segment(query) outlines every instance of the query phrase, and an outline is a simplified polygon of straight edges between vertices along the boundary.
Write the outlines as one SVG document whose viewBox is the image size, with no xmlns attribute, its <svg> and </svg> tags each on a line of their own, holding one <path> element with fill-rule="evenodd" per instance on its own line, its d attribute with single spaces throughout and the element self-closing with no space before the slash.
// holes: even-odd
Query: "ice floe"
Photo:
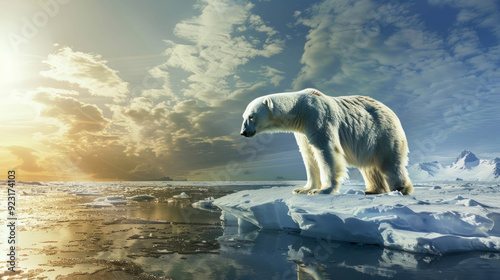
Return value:
<svg viewBox="0 0 500 280">
<path fill-rule="evenodd" d="M 323 195 L 313 196 L 292 194 L 293 187 L 277 187 L 266 189 L 240 191 L 215 200 L 213 204 L 223 210 L 223 218 L 231 222 L 237 217 L 241 232 L 250 225 L 264 229 L 287 230 L 299 231 L 301 235 L 326 239 L 364 244 L 375 244 L 389 248 L 412 252 L 436 254 L 479 250 L 500 251 L 500 201 L 497 197 L 500 193 L 500 185 L 470 185 L 464 186 L 444 185 L 438 188 L 427 185 L 416 188 L 414 195 L 404 196 L 397 192 L 380 195 L 367 196 L 359 189 L 346 187 L 340 195 Z"/>
</svg>

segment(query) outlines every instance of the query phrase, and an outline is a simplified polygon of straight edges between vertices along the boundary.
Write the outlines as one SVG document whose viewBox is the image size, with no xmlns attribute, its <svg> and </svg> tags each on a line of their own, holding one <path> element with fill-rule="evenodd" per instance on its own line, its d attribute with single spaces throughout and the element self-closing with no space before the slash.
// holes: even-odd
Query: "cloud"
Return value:
<svg viewBox="0 0 500 280">
<path fill-rule="evenodd" d="M 456 20 L 457 24 L 471 23 L 480 27 L 490 29 L 497 38 L 500 38 L 500 28 L 498 24 L 500 20 L 500 16 L 499 12 L 500 8 L 497 1 L 493 0 L 476 1 L 458 0 L 428 0 L 429 4 L 442 7 L 447 6 L 451 8 L 459 10 Z"/>
<path fill-rule="evenodd" d="M 298 23 L 309 28 L 301 60 L 302 70 L 292 83 L 295 90 L 307 87 L 316 87 L 330 95 L 347 95 L 356 94 L 369 95 L 384 102 L 396 112 L 402 121 L 410 143 L 410 150 L 422 150 L 421 143 L 431 140 L 436 148 L 427 155 L 446 155 L 446 149 L 438 150 L 445 142 L 450 148 L 465 142 L 478 143 L 472 135 L 464 135 L 463 131 L 478 131 L 478 127 L 490 126 L 490 107 L 476 90 L 487 77 L 498 70 L 497 46 L 492 44 L 492 39 L 484 34 L 497 34 L 498 25 L 489 24 L 498 20 L 498 6 L 492 1 L 477 2 L 465 1 L 430 1 L 430 6 L 416 8 L 416 4 L 396 2 L 385 4 L 374 1 L 330 1 L 326 0 L 297 15 Z M 430 24 L 427 10 L 433 9 L 434 5 L 445 6 L 449 10 L 458 9 L 457 18 L 451 18 L 450 29 L 443 34 Z M 441 139 L 431 135 L 442 135 Z M 491 138 L 481 133 L 484 137 Z"/>
<path fill-rule="evenodd" d="M 38 152 L 35 150 L 27 147 L 19 146 L 8 146 L 7 149 L 15 156 L 22 161 L 22 163 L 16 167 L 14 168 L 29 172 L 38 172 L 46 170 L 38 164 L 38 158 L 39 157 L 34 154 Z"/>
<path fill-rule="evenodd" d="M 59 88 L 43 87 L 39 87 L 38 86 L 37 91 L 42 92 L 49 92 L 64 96 L 78 96 L 80 93 L 78 91 L 74 90 L 63 89 Z"/>
<path fill-rule="evenodd" d="M 154 169 L 157 175 L 163 172 L 161 176 L 187 176 L 200 170 L 212 168 L 218 166 L 224 169 L 226 165 L 232 162 L 247 164 L 249 158 L 253 161 L 258 159 L 258 155 L 270 155 L 291 148 L 277 137 L 273 137 L 278 141 L 270 141 L 263 145 L 255 145 L 259 140 L 246 141 L 239 134 L 241 123 L 241 114 L 249 101 L 262 94 L 269 85 L 265 82 L 260 82 L 252 87 L 236 90 L 225 100 L 214 101 L 212 105 L 207 105 L 196 99 L 188 99 L 178 102 L 173 106 L 168 106 L 163 103 L 155 104 L 151 99 L 142 97 L 131 100 L 130 106 L 113 107 L 114 117 L 113 122 L 122 124 L 121 131 L 122 135 L 121 139 L 127 153 L 132 157 L 137 158 L 136 164 L 128 173 L 136 175 L 142 174 L 146 171 L 150 172 Z"/>
<path fill-rule="evenodd" d="M 114 102 L 105 106 L 110 109 L 111 117 L 106 118 L 98 105 L 80 101 L 82 95 L 69 95 L 59 89 L 43 88 L 33 94 L 32 99 L 43 105 L 40 116 L 54 120 L 61 126 L 59 132 L 40 136 L 41 140 L 59 153 L 52 158 L 61 162 L 58 166 L 65 166 L 71 163 L 80 171 L 97 179 L 151 180 L 165 176 L 185 176 L 202 169 L 225 165 L 233 161 L 239 161 L 249 153 L 255 158 L 254 154 L 274 152 L 270 144 L 256 150 L 246 147 L 239 134 L 241 123 L 241 114 L 248 103 L 253 99 L 269 92 L 269 87 L 276 86 L 283 80 L 283 72 L 270 66 L 258 64 L 250 70 L 240 68 L 256 57 L 267 58 L 282 51 L 283 43 L 277 31 L 266 24 L 261 17 L 252 13 L 253 4 L 242 4 L 223 1 L 203 1 L 197 6 L 201 14 L 176 24 L 174 32 L 182 43 L 167 40 L 164 63 L 148 71 L 156 83 L 154 88 L 148 88 L 140 92 L 126 104 L 120 101 L 123 94 L 114 97 Z M 49 57 L 47 62 L 53 69 L 42 73 L 43 76 L 77 84 L 94 95 L 107 96 L 97 89 L 111 88 L 112 80 L 119 80 L 115 70 L 109 68 L 99 55 L 76 52 L 68 48 L 64 48 Z M 99 81 L 97 72 L 107 77 Z M 242 83 L 246 83 L 244 88 L 238 88 Z M 125 94 L 126 82 L 122 88 Z M 64 74 L 66 68 L 72 69 Z M 238 76 L 240 70 L 244 75 Z"/>
<path fill-rule="evenodd" d="M 270 67 L 268 66 L 263 66 L 264 76 L 269 78 L 269 82 L 275 86 L 277 87 L 280 83 L 285 77 L 281 74 L 284 74 L 284 72 Z"/>
<path fill-rule="evenodd" d="M 143 91 L 140 97 L 131 99 L 129 105 L 110 105 L 113 113 L 111 131 L 113 126 L 119 127 L 122 149 L 136 165 L 128 170 L 128 174 L 144 176 L 145 173 L 175 176 L 183 176 L 197 170 L 218 166 L 223 166 L 232 161 L 241 159 L 241 140 L 238 133 L 241 123 L 241 113 L 251 99 L 269 92 L 270 85 L 276 86 L 284 79 L 282 71 L 265 65 L 243 72 L 252 74 L 253 81 L 249 82 L 237 74 L 240 67 L 256 57 L 269 57 L 282 51 L 283 43 L 277 31 L 267 25 L 260 16 L 251 13 L 252 4 L 241 4 L 222 1 L 203 1 L 198 6 L 201 15 L 180 22 L 174 29 L 174 33 L 184 43 L 177 43 L 171 40 L 167 41 L 166 62 L 149 71 L 151 76 L 161 80 L 163 84 L 156 89 L 150 89 Z M 183 86 L 179 86 L 176 77 L 182 77 Z M 168 97 L 167 101 L 157 103 L 161 97 Z M 238 89 L 238 85 L 244 84 L 245 88 Z M 252 36 L 244 35 L 251 32 Z"/>
<path fill-rule="evenodd" d="M 111 69 L 106 65 L 107 61 L 101 59 L 101 55 L 98 55 L 74 51 L 69 47 L 62 47 L 54 54 L 49 55 L 48 59 L 44 62 L 50 66 L 50 70 L 40 72 L 40 74 L 45 77 L 60 81 L 65 81 L 76 84 L 82 88 L 87 89 L 91 95 L 97 96 L 110 97 L 117 101 L 123 100 L 128 93 L 128 83 L 123 81 L 117 74 L 117 71 Z"/>
<path fill-rule="evenodd" d="M 230 92 L 230 82 L 237 72 L 239 67 L 246 64 L 252 59 L 258 57 L 270 57 L 282 51 L 284 42 L 280 39 L 277 31 L 265 23 L 260 16 L 251 13 L 254 4 L 234 3 L 229 1 L 207 0 L 200 3 L 199 7 L 201 14 L 190 19 L 184 20 L 177 24 L 174 29 L 174 34 L 188 43 L 177 43 L 171 40 L 166 41 L 168 47 L 165 53 L 167 61 L 154 70 L 156 76 L 161 72 L 165 72 L 166 80 L 174 79 L 172 72 L 176 69 L 181 70 L 188 74 L 187 78 L 183 79 L 187 85 L 181 92 L 188 97 L 194 97 L 206 103 L 210 103 L 218 99 L 224 99 Z"/>
<path fill-rule="evenodd" d="M 148 71 L 148 85 L 134 90 L 134 97 L 122 102 L 128 93 L 128 85 L 99 55 L 74 51 L 70 48 L 62 48 L 46 60 L 51 69 L 41 73 L 45 77 L 78 85 L 81 89 L 37 88 L 31 98 L 42 105 L 41 116 L 55 128 L 51 133 L 37 135 L 39 141 L 54 152 L 51 157 L 38 158 L 37 162 L 56 162 L 62 172 L 77 171 L 96 179 L 151 180 L 166 176 L 177 177 L 198 174 L 196 178 L 233 179 L 249 170 L 256 176 L 279 170 L 286 177 L 304 170 L 292 135 L 265 135 L 245 140 L 238 134 L 241 124 L 241 114 L 249 102 L 259 96 L 283 90 L 282 86 L 297 90 L 307 87 L 315 87 L 332 96 L 357 94 L 368 95 L 384 102 L 396 112 L 401 119 L 409 140 L 411 151 L 424 150 L 421 146 L 432 141 L 435 156 L 442 156 L 466 142 L 485 146 L 495 141 L 495 133 L 486 134 L 484 127 L 491 127 L 500 120 L 496 110 L 499 101 L 492 94 L 498 90 L 498 81 L 489 77 L 498 70 L 499 48 L 483 37 L 496 30 L 488 21 L 494 18 L 485 8 L 477 7 L 467 10 L 462 2 L 431 3 L 415 4 L 392 1 L 323 1 L 299 12 L 289 11 L 288 19 L 297 23 L 277 25 L 275 19 L 267 23 L 265 13 L 259 14 L 258 3 L 207 0 L 196 3 L 197 15 L 179 22 L 173 29 L 175 37 L 166 40 L 163 62 Z M 457 12 L 446 32 L 435 31 L 425 11 L 434 5 L 452 6 Z M 105 98 L 87 98 L 85 89 L 92 95 Z M 444 132 L 444 137 L 434 137 L 437 132 Z M 482 139 L 473 139 L 476 134 Z"/>
<path fill-rule="evenodd" d="M 298 18 L 298 23 L 310 28 L 307 35 L 303 53 L 300 61 L 303 65 L 302 69 L 297 77 L 293 82 L 293 88 L 297 90 L 309 87 L 322 88 L 319 85 L 323 84 L 332 77 L 341 72 L 342 60 L 350 60 L 349 50 L 360 40 L 362 33 L 364 24 L 368 22 L 372 15 L 368 13 L 376 8 L 372 1 L 364 0 L 352 3 L 349 1 L 324 1 L 318 4 L 314 5 L 306 11 L 309 16 L 305 16 Z"/>
<path fill-rule="evenodd" d="M 39 116 L 50 118 L 57 119 L 62 125 L 65 134 L 75 138 L 82 132 L 89 132 L 94 133 L 102 131 L 108 126 L 109 121 L 104 118 L 102 111 L 96 106 L 91 104 L 87 104 L 79 101 L 73 97 L 65 96 L 47 90 L 47 88 L 42 88 L 37 91 L 32 93 L 32 99 L 37 102 L 44 105 Z M 60 90 L 55 90 L 55 92 L 60 92 Z"/>
</svg>

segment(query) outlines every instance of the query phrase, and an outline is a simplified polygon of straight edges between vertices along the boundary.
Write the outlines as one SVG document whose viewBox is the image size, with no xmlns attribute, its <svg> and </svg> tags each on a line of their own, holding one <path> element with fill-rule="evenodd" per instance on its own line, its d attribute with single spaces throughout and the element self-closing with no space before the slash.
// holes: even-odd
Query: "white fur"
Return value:
<svg viewBox="0 0 500 280">
<path fill-rule="evenodd" d="M 327 96 L 314 89 L 306 89 L 298 92 L 280 93 L 260 97 L 252 101 L 245 110 L 241 134 L 249 138 L 260 133 L 293 132 L 303 158 L 308 180 L 305 186 L 294 190 L 294 193 L 318 194 L 323 193 L 338 193 L 341 181 L 345 175 L 347 166 L 358 167 L 364 178 L 368 194 L 378 194 L 397 190 L 405 194 L 411 194 L 413 190 L 406 168 L 408 149 L 406 137 L 400 122 L 395 113 L 382 103 L 368 97 L 360 96 L 333 97 Z"/>
</svg>

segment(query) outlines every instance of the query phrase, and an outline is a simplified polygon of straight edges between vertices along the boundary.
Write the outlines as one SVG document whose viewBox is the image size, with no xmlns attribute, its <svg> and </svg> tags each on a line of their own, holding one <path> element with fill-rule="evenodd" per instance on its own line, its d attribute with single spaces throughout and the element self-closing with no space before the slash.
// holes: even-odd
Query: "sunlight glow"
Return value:
<svg viewBox="0 0 500 280">
<path fill-rule="evenodd" d="M 21 62 L 17 58 L 19 56 L 11 53 L 4 52 L 0 52 L 0 82 L 2 86 L 9 85 L 13 85 L 17 83 L 23 79 L 23 74 L 20 67 Z"/>
</svg>

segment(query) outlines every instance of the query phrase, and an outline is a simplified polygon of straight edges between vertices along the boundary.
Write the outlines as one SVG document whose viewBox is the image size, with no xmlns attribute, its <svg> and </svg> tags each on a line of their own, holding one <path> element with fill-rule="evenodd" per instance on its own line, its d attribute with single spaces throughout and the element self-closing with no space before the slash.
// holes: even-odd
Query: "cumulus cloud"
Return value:
<svg viewBox="0 0 500 280">
<path fill-rule="evenodd" d="M 110 106 L 114 117 L 106 119 L 97 105 L 79 101 L 73 96 L 64 96 L 45 89 L 32 93 L 32 99 L 42 105 L 41 117 L 53 120 L 57 131 L 38 135 L 38 141 L 53 152 L 43 158 L 43 162 L 48 163 L 55 174 L 85 174 L 93 179 L 138 180 L 153 180 L 164 176 L 179 177 L 188 176 L 193 172 L 219 166 L 223 167 L 234 161 L 246 163 L 250 155 L 253 161 L 258 153 L 269 154 L 282 152 L 283 145 L 278 149 L 274 149 L 264 144 L 255 148 L 253 142 L 244 141 L 238 134 L 241 123 L 241 113 L 249 100 L 261 95 L 268 83 L 262 82 L 252 87 L 234 91 L 228 99 L 216 102 L 212 105 L 201 104 L 198 99 L 188 99 L 178 102 L 171 106 L 162 102 L 158 103 L 147 97 L 138 97 L 130 100 L 129 104 Z"/>
<path fill-rule="evenodd" d="M 268 93 L 270 85 L 278 85 L 283 79 L 283 72 L 268 66 L 260 66 L 249 72 L 260 79 L 244 82 L 244 78 L 236 75 L 240 67 L 256 57 L 268 57 L 281 52 L 283 41 L 278 38 L 278 32 L 265 24 L 261 17 L 251 13 L 252 4 L 244 4 L 221 1 L 203 1 L 198 6 L 201 15 L 183 21 L 176 25 L 174 32 L 184 43 L 167 41 L 166 62 L 152 69 L 149 74 L 163 82 L 157 89 L 144 90 L 140 97 L 131 99 L 128 105 L 109 105 L 113 114 L 110 131 L 115 131 L 120 134 L 120 144 L 130 163 L 136 164 L 128 169 L 127 174 L 137 176 L 179 175 L 184 176 L 193 171 L 218 166 L 223 166 L 229 162 L 241 159 L 241 140 L 238 134 L 241 123 L 241 113 L 249 101 L 258 96 Z M 185 86 L 178 86 L 177 76 L 184 76 L 182 82 Z M 157 102 L 160 97 L 168 97 L 167 101 Z M 237 89 L 242 83 L 247 83 L 245 88 Z M 252 31 L 252 36 L 244 34 Z M 179 70 L 186 74 L 179 74 Z"/>
<path fill-rule="evenodd" d="M 10 146 L 6 148 L 15 156 L 23 162 L 19 165 L 14 168 L 19 169 L 20 169 L 24 171 L 31 172 L 38 172 L 46 170 L 38 164 L 38 156 L 36 155 L 37 151 L 33 149 L 27 147 L 19 146 Z"/>
<path fill-rule="evenodd" d="M 49 70 L 40 72 L 42 76 L 54 79 L 60 81 L 65 81 L 76 84 L 82 88 L 87 89 L 92 95 L 97 96 L 110 97 L 117 101 L 121 101 L 128 93 L 128 83 L 123 81 L 117 74 L 117 71 L 111 69 L 106 65 L 107 61 L 103 60 L 100 55 L 85 53 L 77 51 L 73 51 L 70 47 L 62 47 L 55 54 L 51 54 L 45 62 L 50 66 Z"/>
<path fill-rule="evenodd" d="M 264 76 L 269 78 L 269 82 L 275 86 L 278 86 L 280 83 L 285 77 L 283 76 L 284 72 L 273 68 L 268 66 L 263 66 Z"/>
<path fill-rule="evenodd" d="M 261 17 L 252 13 L 253 4 L 247 3 L 233 3 L 229 1 L 205 0 L 199 6 L 201 14 L 190 19 L 184 20 L 177 24 L 174 29 L 174 34 L 188 43 L 177 43 L 171 40 L 166 41 L 168 47 L 165 53 L 167 59 L 165 63 L 156 68 L 155 72 L 156 76 L 161 71 L 166 72 L 178 69 L 188 72 L 188 76 L 185 80 L 188 88 L 181 91 L 184 95 L 194 97 L 208 103 L 218 99 L 224 99 L 230 92 L 230 79 L 238 71 L 238 67 L 246 64 L 252 59 L 258 57 L 270 57 L 282 51 L 284 42 L 280 39 L 276 30 L 266 24 Z M 166 73 L 168 79 L 173 79 L 172 75 Z M 245 33 L 254 32 L 251 37 Z"/>
<path fill-rule="evenodd" d="M 105 129 L 109 122 L 104 117 L 101 109 L 99 109 L 96 105 L 88 104 L 79 101 L 73 97 L 67 96 L 63 96 L 57 93 L 51 92 L 46 89 L 42 89 L 33 93 L 32 99 L 37 102 L 44 105 L 41 111 L 40 116 L 59 120 L 63 127 L 65 133 L 74 137 L 76 137 L 83 132 L 99 132 Z"/>
<path fill-rule="evenodd" d="M 231 161 L 240 160 L 245 153 L 239 133 L 241 122 L 241 113 L 251 99 L 269 92 L 270 87 L 279 85 L 283 78 L 283 71 L 262 64 L 248 71 L 252 76 L 252 80 L 236 75 L 239 71 L 248 72 L 240 68 L 256 57 L 270 57 L 282 51 L 283 43 L 275 29 L 267 25 L 261 17 L 252 13 L 253 4 L 209 0 L 196 5 L 201 14 L 176 24 L 174 33 L 183 43 L 168 41 L 165 53 L 165 62 L 147 72 L 157 83 L 154 87 L 138 92 L 138 97 L 130 98 L 126 104 L 120 102 L 126 92 L 127 84 L 121 83 L 116 71 L 108 67 L 99 55 L 79 52 L 65 47 L 49 57 L 47 61 L 52 69 L 41 73 L 45 77 L 77 84 L 96 96 L 113 97 L 114 103 L 107 103 L 111 116 L 107 118 L 97 104 L 90 104 L 80 101 L 81 96 L 66 94 L 60 89 L 43 88 L 33 94 L 32 99 L 43 105 L 40 116 L 55 120 L 61 127 L 58 132 L 41 137 L 59 152 L 60 160 L 71 163 L 81 171 L 97 179 L 112 179 L 149 180 L 167 176 L 185 176 L 198 170 L 225 165 Z M 259 149 L 260 152 L 273 150 L 269 146 Z M 247 85 L 243 88 L 237 88 L 243 83 Z"/>
<path fill-rule="evenodd" d="M 308 87 L 314 87 L 321 88 L 319 85 L 323 84 L 341 71 L 341 64 L 342 60 L 350 60 L 351 55 L 349 50 L 355 43 L 355 37 L 360 41 L 363 24 L 367 23 L 370 16 L 369 11 L 373 10 L 375 6 L 373 2 L 368 0 L 352 2 L 348 1 L 324 1 L 319 4 L 312 6 L 308 11 L 309 17 L 302 17 L 298 19 L 298 22 L 310 28 L 306 38 L 306 42 L 300 63 L 304 64 L 298 76 L 293 83 L 293 88 L 297 90 Z"/>
</svg>

